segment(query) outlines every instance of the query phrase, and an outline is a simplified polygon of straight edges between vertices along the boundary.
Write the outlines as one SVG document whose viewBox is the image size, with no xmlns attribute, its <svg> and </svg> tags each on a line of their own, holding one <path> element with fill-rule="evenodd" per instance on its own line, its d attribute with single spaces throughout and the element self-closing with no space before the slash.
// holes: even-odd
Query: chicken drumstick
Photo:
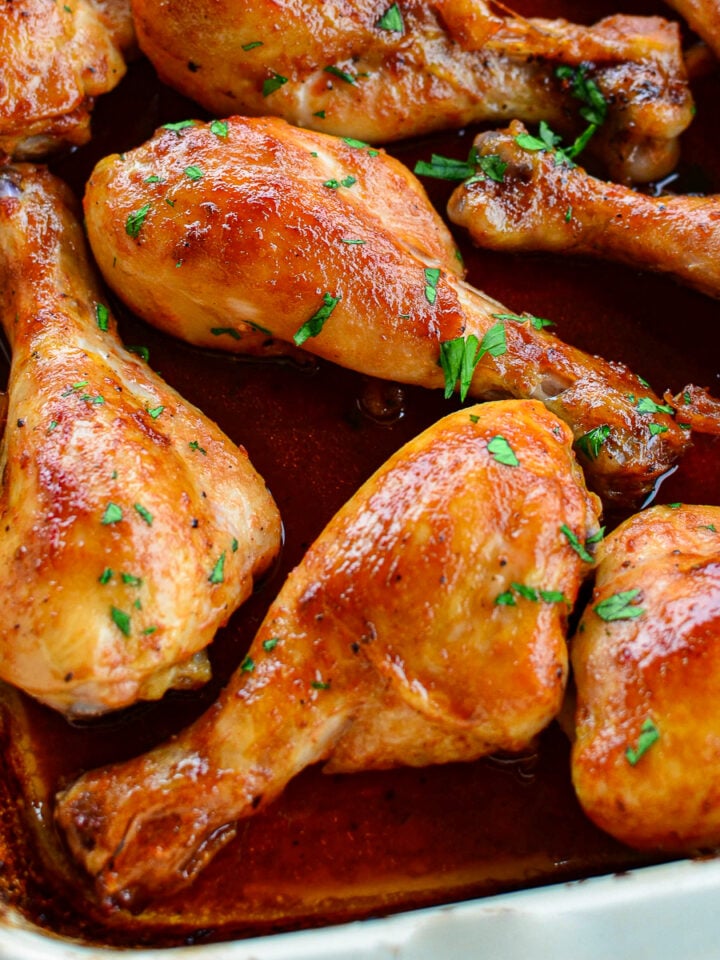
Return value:
<svg viewBox="0 0 720 960">
<path fill-rule="evenodd" d="M 128 0 L 73 0 L 72 4 L 55 3 L 50 0 L 15 0 L 3 4 L 0 19 L 0 152 L 19 159 L 39 158 L 61 145 L 81 145 L 90 138 L 90 117 L 94 98 L 113 89 L 126 73 L 122 51 L 134 42 Z"/>
<path fill-rule="evenodd" d="M 571 427 L 592 487 L 608 500 L 633 502 L 648 492 L 686 446 L 689 437 L 667 413 L 673 411 L 623 366 L 602 361 L 568 345 L 463 282 L 451 238 L 417 180 L 401 163 L 361 143 L 294 128 L 278 118 L 233 119 L 211 123 L 172 125 L 132 152 L 103 159 L 91 175 L 85 198 L 86 223 L 93 251 L 108 282 L 139 316 L 194 344 L 243 352 L 272 337 L 297 345 L 327 359 L 375 377 L 436 388 L 466 380 L 471 397 L 486 399 L 509 397 L 540 399 Z M 465 375 L 438 364 L 444 351 L 463 353 L 468 364 Z"/>
<path fill-rule="evenodd" d="M 502 250 L 538 250 L 582 254 L 621 261 L 638 268 L 670 273 L 685 283 L 713 297 L 720 297 L 720 198 L 692 196 L 651 197 L 621 185 L 597 180 L 579 167 L 571 167 L 552 152 L 525 148 L 522 144 L 528 133 L 522 123 L 515 121 L 504 131 L 482 133 L 474 141 L 479 157 L 495 156 L 504 164 L 502 182 L 486 178 L 459 185 L 449 201 L 448 212 L 452 221 L 468 229 L 478 246 Z"/>
<path fill-rule="evenodd" d="M 633 516 L 609 536 L 600 547 L 596 589 L 571 646 L 577 690 L 576 739 L 572 755 L 573 781 L 584 810 L 600 827 L 634 847 L 686 853 L 720 845 L 720 763 L 718 745 L 720 690 L 720 506 L 659 506 Z"/>
<path fill-rule="evenodd" d="M 12 350 L 7 422 L 0 446 L 0 581 L 3 600 L 0 616 L 0 676 L 57 709 L 74 715 L 99 713 L 163 694 L 168 687 L 195 685 L 208 677 L 204 648 L 252 588 L 253 577 L 265 569 L 279 548 L 280 524 L 276 506 L 242 448 L 238 449 L 217 427 L 154 374 L 142 360 L 121 348 L 113 321 L 89 269 L 82 232 L 68 188 L 42 169 L 20 165 L 0 167 L 0 318 Z"/>
<path fill-rule="evenodd" d="M 279 115 L 296 124 L 334 134 L 383 142 L 484 120 L 545 120 L 564 133 L 577 131 L 578 104 L 554 74 L 558 65 L 586 65 L 609 105 L 607 120 L 595 141 L 614 180 L 653 180 L 670 172 L 677 162 L 677 139 L 693 118 L 677 25 L 660 18 L 612 16 L 589 28 L 563 21 L 494 16 L 484 0 L 403 0 L 395 4 L 366 0 L 316 2 L 309 0 L 164 0 L 132 0 L 139 43 L 165 81 L 216 114 Z"/>
<path fill-rule="evenodd" d="M 597 531 L 597 498 L 588 493 L 572 453 L 569 429 L 535 401 L 503 401 L 461 410 L 443 419 L 395 454 L 333 518 L 286 582 L 268 612 L 245 659 L 216 705 L 177 738 L 136 759 L 86 774 L 59 797 L 57 816 L 76 858 L 93 874 L 101 897 L 122 901 L 187 884 L 234 832 L 235 823 L 271 801 L 304 766 L 324 760 L 328 771 L 343 772 L 474 759 L 497 749 L 520 750 L 555 716 L 561 704 L 566 672 L 565 625 L 586 565 L 576 549 Z"/>
</svg>

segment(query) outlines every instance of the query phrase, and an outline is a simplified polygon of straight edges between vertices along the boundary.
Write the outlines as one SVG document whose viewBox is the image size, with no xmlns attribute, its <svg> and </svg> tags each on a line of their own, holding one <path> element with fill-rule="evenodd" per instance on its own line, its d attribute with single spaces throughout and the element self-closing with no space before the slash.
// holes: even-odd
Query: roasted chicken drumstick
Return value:
<svg viewBox="0 0 720 960">
<path fill-rule="evenodd" d="M 125 74 L 123 52 L 134 40 L 128 0 L 75 0 L 70 4 L 41 0 L 15 0 L 2 4 L 0 24 L 0 152 L 19 159 L 39 158 L 61 145 L 78 146 L 90 138 L 90 117 L 94 98 L 113 89 Z"/>
<path fill-rule="evenodd" d="M 589 255 L 620 261 L 638 268 L 669 273 L 710 296 L 720 297 L 720 197 L 691 196 L 648 196 L 621 185 L 597 180 L 579 167 L 571 167 L 551 151 L 525 149 L 527 130 L 516 120 L 505 131 L 481 133 L 474 141 L 479 157 L 497 157 L 504 166 L 501 182 L 488 177 L 461 184 L 452 195 L 447 211 L 454 222 L 468 229 L 478 246 L 501 250 L 538 250 Z"/>
<path fill-rule="evenodd" d="M 329 133 L 382 142 L 484 120 L 546 120 L 562 132 L 577 131 L 578 103 L 555 75 L 557 65 L 586 65 L 609 104 L 608 119 L 595 141 L 614 180 L 652 180 L 670 172 L 677 162 L 677 138 L 691 121 L 692 113 L 677 25 L 660 18 L 612 16 L 588 29 L 564 21 L 494 16 L 483 0 L 401 0 L 397 5 L 370 0 L 318 2 L 311 0 L 195 0 L 132 0 L 139 42 L 163 79 L 216 114 L 279 115 L 296 124 Z"/>
<path fill-rule="evenodd" d="M 619 839 L 635 847 L 676 852 L 692 852 L 720 845 L 720 765 L 718 742 L 720 692 L 720 506 L 659 506 L 633 516 L 609 536 L 600 547 L 596 587 L 571 646 L 577 690 L 576 738 L 572 756 L 573 780 L 582 806 L 594 822 Z"/>
<path fill-rule="evenodd" d="M 435 388 L 466 379 L 471 397 L 486 399 L 509 397 L 540 399 L 570 425 L 593 489 L 609 500 L 633 501 L 645 494 L 684 449 L 689 439 L 651 390 L 620 364 L 611 364 L 569 346 L 463 282 L 451 238 L 417 180 L 400 162 L 362 144 L 292 127 L 280 119 L 233 119 L 206 124 L 173 124 L 136 150 L 103 159 L 93 172 L 85 196 L 86 223 L 93 250 L 108 282 L 140 316 L 191 343 L 242 352 L 272 337 L 298 345 L 326 359 L 376 377 Z M 456 350 L 468 356 L 467 376 L 440 369 L 441 352 Z"/>
<path fill-rule="evenodd" d="M 246 657 L 215 706 L 177 738 L 139 758 L 86 774 L 60 797 L 56 814 L 75 856 L 95 878 L 100 896 L 127 902 L 135 895 L 159 892 L 188 883 L 235 830 L 235 823 L 270 802 L 306 765 L 325 760 L 327 771 L 344 772 L 472 759 L 498 749 L 520 750 L 554 717 L 560 707 L 566 674 L 565 625 L 587 565 L 576 550 L 598 531 L 597 498 L 588 493 L 572 452 L 570 431 L 538 402 L 506 401 L 463 409 L 440 421 L 395 454 L 334 517 L 287 580 L 267 614 Z"/>
<path fill-rule="evenodd" d="M 267 567 L 279 547 L 280 526 L 277 508 L 242 448 L 238 449 L 221 431 L 118 342 L 114 323 L 88 265 L 83 236 L 68 189 L 45 171 L 28 165 L 0 167 L 0 318 L 12 351 L 6 428 L 0 446 L 0 579 L 3 601 L 0 617 L 0 677 L 68 715 L 95 714 L 163 694 L 168 687 L 195 685 L 208 677 L 204 647 L 252 588 L 253 578 Z"/>
</svg>

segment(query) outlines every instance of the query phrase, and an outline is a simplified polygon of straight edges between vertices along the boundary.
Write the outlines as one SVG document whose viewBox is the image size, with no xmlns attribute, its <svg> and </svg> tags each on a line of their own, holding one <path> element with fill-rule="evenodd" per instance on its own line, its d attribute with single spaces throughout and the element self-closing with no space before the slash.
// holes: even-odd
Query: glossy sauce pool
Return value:
<svg viewBox="0 0 720 960">
<path fill-rule="evenodd" d="M 191 695 L 171 693 L 159 704 L 144 704 L 104 720 L 74 725 L 20 695 L 6 690 L 2 729 L 5 772 L 0 789 L 0 888 L 6 899 L 52 931 L 117 945 L 164 945 L 201 942 L 323 923 L 628 868 L 649 861 L 596 830 L 578 808 L 569 779 L 567 740 L 556 723 L 521 757 L 494 757 L 474 763 L 343 776 L 326 776 L 316 767 L 295 778 L 278 801 L 240 826 L 238 836 L 185 893 L 147 904 L 140 914 L 103 913 L 66 857 L 51 824 L 52 795 L 84 769 L 144 751 L 191 721 L 214 700 L 220 687 L 243 657 L 267 607 L 287 574 L 333 514 L 395 449 L 457 405 L 427 391 L 382 383 L 324 363 L 254 362 L 200 351 L 169 339 L 118 309 L 124 342 L 148 346 L 151 366 L 245 447 L 276 498 L 285 524 L 285 544 L 277 566 L 218 636 L 211 650 L 215 677 L 205 690 Z M 475 251 L 458 231 L 470 281 L 517 312 L 525 310 L 554 320 L 559 337 L 603 357 L 624 361 L 660 392 L 694 382 L 720 395 L 720 304 L 664 279 L 590 261 L 547 256 L 511 256 Z M 162 122 L 203 116 L 200 110 L 158 84 L 148 64 L 140 61 L 117 91 L 98 103 L 93 144 L 52 166 L 80 192 L 96 158 L 142 142 Z M 720 138 L 715 121 L 720 79 L 716 72 L 693 84 L 699 110 L 685 138 L 677 189 L 720 192 Z M 699 437 L 674 474 L 656 491 L 657 502 L 720 503 L 720 439 Z M 474 130 L 392 146 L 393 153 L 410 165 L 434 152 L 465 158 Z M 592 21 L 615 10 L 606 0 L 583 4 L 582 18 L 570 3 L 518 3 L 524 12 Z M 432 198 L 442 212 L 452 186 L 427 180 Z M 623 13 L 668 13 L 649 2 L 624 3 Z"/>
</svg>

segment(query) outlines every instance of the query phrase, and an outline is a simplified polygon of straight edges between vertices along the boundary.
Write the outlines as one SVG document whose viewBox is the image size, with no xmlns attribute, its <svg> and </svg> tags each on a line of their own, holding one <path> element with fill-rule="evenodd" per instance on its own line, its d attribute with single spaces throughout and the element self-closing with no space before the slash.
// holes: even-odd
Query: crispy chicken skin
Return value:
<svg viewBox="0 0 720 960">
<path fill-rule="evenodd" d="M 0 318 L 12 350 L 6 429 L 0 445 L 0 579 L 3 601 L 0 617 L 0 677 L 70 716 L 100 713 L 163 694 L 168 687 L 195 685 L 209 676 L 203 648 L 252 589 L 253 577 L 266 568 L 279 547 L 280 522 L 273 500 L 243 451 L 121 344 L 87 261 L 84 239 L 68 189 L 46 171 L 27 165 L 0 167 Z"/>
<path fill-rule="evenodd" d="M 501 401 L 459 411 L 436 423 L 390 458 L 329 523 L 284 584 L 255 637 L 248 654 L 216 705 L 177 738 L 136 759 L 86 774 L 58 798 L 57 817 L 75 856 L 95 878 L 101 897 L 123 901 L 186 884 L 233 833 L 235 823 L 271 801 L 301 768 L 325 760 L 327 770 L 345 772 L 473 759 L 498 749 L 520 750 L 558 713 L 566 677 L 565 626 L 586 565 L 571 545 L 563 526 L 583 543 L 598 529 L 598 501 L 587 490 L 572 453 L 570 431 L 537 401 Z M 509 449 L 518 465 L 502 462 Z"/>
<path fill-rule="evenodd" d="M 577 131 L 578 105 L 554 74 L 558 64 L 591 64 L 592 75 L 610 104 L 609 119 L 596 143 L 614 180 L 650 180 L 667 174 L 677 162 L 677 138 L 691 121 L 692 111 L 677 25 L 659 18 L 613 16 L 588 29 L 564 21 L 494 16 L 482 0 L 403 0 L 393 17 L 385 0 L 334 0 L 322 3 L 304 0 L 132 0 L 139 42 L 163 79 L 216 114 L 278 115 L 300 126 L 380 143 L 483 120 L 546 120 L 564 132 Z"/>
<path fill-rule="evenodd" d="M 522 318 L 507 319 L 508 309 L 463 282 L 450 235 L 410 171 L 382 151 L 291 126 L 278 118 L 232 118 L 219 125 L 201 124 L 161 131 L 146 144 L 121 156 L 106 157 L 93 171 L 85 196 L 86 223 L 93 250 L 107 281 L 140 317 L 194 344 L 242 352 L 255 348 L 270 336 L 291 343 L 308 322 L 315 333 L 303 341 L 303 348 L 331 361 L 379 378 L 437 388 L 446 384 L 439 362 L 441 342 L 472 335 L 486 342 L 470 386 L 470 396 L 485 399 L 512 397 L 539 399 L 571 426 L 591 486 L 607 500 L 636 502 L 684 450 L 689 439 L 650 391 L 624 367 L 583 353 Z M 604 440 L 588 446 L 599 431 Z"/>
<path fill-rule="evenodd" d="M 501 184 L 488 177 L 459 185 L 450 199 L 447 211 L 452 221 L 466 229 L 480 247 L 509 251 L 538 250 L 589 255 L 623 262 L 636 268 L 668 273 L 708 295 L 720 298 L 720 197 L 691 196 L 648 196 L 624 186 L 595 179 L 580 167 L 572 168 L 551 152 L 525 150 L 515 139 L 527 132 L 523 124 L 515 120 L 505 131 L 481 133 L 474 142 L 480 156 L 498 156 L 506 166 Z"/>
<path fill-rule="evenodd" d="M 596 587 L 571 646 L 577 689 L 576 739 L 572 755 L 572 775 L 580 802 L 595 824 L 633 847 L 688 853 L 720 844 L 720 743 L 717 732 L 720 697 L 720 507 L 681 505 L 656 507 L 632 517 L 611 534 L 599 549 Z"/>
<path fill-rule="evenodd" d="M 124 75 L 126 66 L 120 48 L 132 39 L 132 31 L 127 0 L 73 0 L 72 4 L 42 0 L 2 0 L 0 6 L 0 152 L 19 159 L 37 159 L 63 145 L 76 146 L 86 143 L 90 136 L 90 117 L 94 98 L 114 88 Z"/>
</svg>

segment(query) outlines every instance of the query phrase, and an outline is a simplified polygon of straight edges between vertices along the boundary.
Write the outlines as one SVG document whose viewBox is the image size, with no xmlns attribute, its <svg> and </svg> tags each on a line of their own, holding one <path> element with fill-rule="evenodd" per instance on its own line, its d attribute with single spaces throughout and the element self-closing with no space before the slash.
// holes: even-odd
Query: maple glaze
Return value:
<svg viewBox="0 0 720 960">
<path fill-rule="evenodd" d="M 8 693 L 2 730 L 6 771 L 0 796 L 0 874 L 5 897 L 49 929 L 99 942 L 128 945 L 193 943 L 329 922 L 627 868 L 649 860 L 599 832 L 582 814 L 570 788 L 567 740 L 556 724 L 543 734 L 533 754 L 438 767 L 329 777 L 314 768 L 298 777 L 275 804 L 243 824 L 238 835 L 187 892 L 148 904 L 143 913 L 106 915 L 94 906 L 83 880 L 67 860 L 50 819 L 53 792 L 87 768 L 144 751 L 188 723 L 213 701 L 222 683 L 241 660 L 268 605 L 287 573 L 334 512 L 393 451 L 456 404 L 423 390 L 380 383 L 324 363 L 252 362 L 202 351 L 177 343 L 120 311 L 124 342 L 148 346 L 151 365 L 246 449 L 277 500 L 285 526 L 285 544 L 278 565 L 212 644 L 213 681 L 197 694 L 170 693 L 161 703 L 140 705 L 101 721 L 75 725 L 21 696 Z M 457 230 L 471 283 L 517 310 L 554 319 L 559 337 L 586 350 L 625 362 L 661 392 L 694 382 L 720 394 L 716 341 L 719 303 L 662 278 L 607 264 L 546 255 L 512 256 L 475 251 Z M 138 62 L 120 88 L 98 103 L 92 144 L 52 166 L 79 191 L 98 157 L 143 141 L 158 124 L 203 113 L 156 82 L 147 63 Z M 720 138 L 714 121 L 720 78 L 716 72 L 693 84 L 699 108 L 696 121 L 685 136 L 677 190 L 720 192 Z M 719 503 L 720 439 L 699 437 L 678 468 L 658 489 L 657 502 Z M 410 165 L 433 152 L 465 158 L 475 130 L 394 145 L 391 152 Z M 565 0 L 521 3 L 522 12 L 579 19 L 577 10 Z M 585 2 L 581 19 L 588 22 L 615 11 L 607 0 Z M 453 184 L 426 181 L 432 199 L 442 211 Z M 647 0 L 624 3 L 623 13 L 668 13 Z"/>
</svg>

